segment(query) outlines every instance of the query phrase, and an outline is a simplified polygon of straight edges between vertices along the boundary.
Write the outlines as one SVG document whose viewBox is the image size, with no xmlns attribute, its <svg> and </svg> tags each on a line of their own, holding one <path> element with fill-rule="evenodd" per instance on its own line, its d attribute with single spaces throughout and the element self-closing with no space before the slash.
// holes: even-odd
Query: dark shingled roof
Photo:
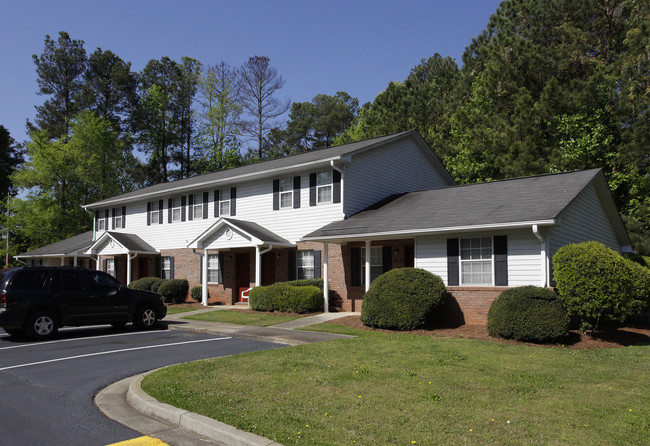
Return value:
<svg viewBox="0 0 650 446">
<path fill-rule="evenodd" d="M 16 256 L 18 258 L 27 257 L 50 256 L 62 256 L 74 253 L 80 251 L 84 251 L 91 246 L 93 231 L 89 231 L 84 233 L 56 242 Z"/>
<path fill-rule="evenodd" d="M 279 236 L 271 231 L 256 223 L 247 221 L 227 218 L 223 218 L 223 220 L 231 225 L 244 231 L 254 237 L 267 243 L 285 245 L 292 245 L 289 241 Z"/>
<path fill-rule="evenodd" d="M 341 157 L 348 155 L 360 150 L 366 149 L 399 139 L 410 134 L 420 137 L 416 131 L 404 132 L 341 145 L 266 161 L 212 173 L 166 183 L 162 183 L 89 204 L 85 207 L 94 208 L 119 201 L 136 199 L 144 195 L 160 193 L 197 186 L 244 176 L 257 174 L 261 175 L 267 172 Z"/>
<path fill-rule="evenodd" d="M 153 253 L 158 252 L 152 246 L 147 243 L 137 235 L 128 233 L 112 232 L 108 232 L 108 234 L 129 251 L 132 252 L 149 252 Z"/>
<path fill-rule="evenodd" d="M 395 232 L 420 232 L 433 231 L 451 228 L 550 220 L 555 219 L 597 175 L 602 175 L 600 168 L 590 170 L 552 174 L 530 177 L 420 191 L 407 193 L 378 208 L 373 206 L 344 220 L 331 223 L 303 237 L 305 241 L 340 237 L 351 238 L 357 235 L 377 234 Z"/>
</svg>

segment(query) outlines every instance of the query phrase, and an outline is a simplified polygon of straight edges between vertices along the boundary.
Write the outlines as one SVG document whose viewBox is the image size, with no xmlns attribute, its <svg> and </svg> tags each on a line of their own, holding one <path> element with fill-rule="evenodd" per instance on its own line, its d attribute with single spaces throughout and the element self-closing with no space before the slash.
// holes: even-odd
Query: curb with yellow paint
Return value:
<svg viewBox="0 0 650 446">
<path fill-rule="evenodd" d="M 164 442 L 162 440 L 147 436 L 144 436 L 136 438 L 108 445 L 106 446 L 169 446 Z"/>
</svg>

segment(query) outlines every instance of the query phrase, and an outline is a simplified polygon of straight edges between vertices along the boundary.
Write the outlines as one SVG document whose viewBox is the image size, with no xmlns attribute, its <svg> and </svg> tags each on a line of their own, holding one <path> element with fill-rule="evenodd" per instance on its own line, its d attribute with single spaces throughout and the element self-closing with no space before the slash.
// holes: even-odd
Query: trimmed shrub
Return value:
<svg viewBox="0 0 650 446">
<path fill-rule="evenodd" d="M 582 243 L 565 245 L 559 249 L 553 258 L 554 272 L 558 293 L 569 315 L 577 317 L 582 331 L 597 329 L 601 322 L 623 322 L 627 317 L 637 315 L 647 303 L 637 297 L 638 293 L 643 294 L 643 282 L 634 263 L 625 259 L 618 253 L 597 242 L 584 242 Z"/>
<path fill-rule="evenodd" d="M 189 282 L 185 279 L 171 279 L 167 280 L 159 286 L 158 291 L 163 297 L 165 302 L 170 303 L 181 303 L 185 302 L 188 294 L 189 288 Z"/>
<path fill-rule="evenodd" d="M 308 313 L 320 312 L 324 310 L 323 290 L 316 286 L 301 286 L 299 287 L 294 287 L 295 297 L 293 303 L 293 312 L 301 314 Z"/>
<path fill-rule="evenodd" d="M 202 286 L 193 286 L 191 290 L 191 296 L 194 300 L 198 302 L 202 302 Z"/>
<path fill-rule="evenodd" d="M 292 312 L 301 314 L 322 311 L 323 309 L 323 299 L 322 290 L 314 286 L 293 286 L 286 283 L 277 283 L 273 285 L 253 288 L 249 294 L 249 304 L 250 308 L 256 311 L 269 311 Z"/>
<path fill-rule="evenodd" d="M 249 305 L 250 309 L 257 311 L 273 311 L 273 294 L 271 290 L 269 290 L 270 286 L 260 286 L 252 289 L 249 293 Z"/>
<path fill-rule="evenodd" d="M 151 285 L 158 280 L 159 280 L 159 278 L 153 277 L 145 277 L 132 282 L 128 285 L 128 288 L 139 290 L 144 290 L 148 291 L 151 290 Z"/>
<path fill-rule="evenodd" d="M 566 310 L 556 293 L 550 289 L 533 286 L 523 286 L 509 289 L 500 294 L 492 303 L 488 315 L 488 331 L 491 336 L 534 342 L 551 342 L 559 340 L 568 335 L 570 320 Z"/>
<path fill-rule="evenodd" d="M 323 290 L 324 284 L 324 282 L 322 278 L 319 278 L 315 279 L 300 279 L 291 281 L 283 282 L 281 282 L 292 286 L 300 286 L 298 287 L 307 286 L 313 286 L 317 287 L 321 290 Z"/>
<path fill-rule="evenodd" d="M 157 278 L 151 285 L 150 290 L 154 292 L 158 292 L 160 285 L 161 285 L 170 279 L 165 279 Z"/>
<path fill-rule="evenodd" d="M 373 281 L 364 297 L 361 312 L 361 320 L 365 326 L 380 328 L 402 330 L 411 330 L 423 325 L 432 315 L 434 309 L 442 305 L 446 296 L 446 289 L 441 278 L 425 270 L 413 268 L 399 268 L 386 272 Z"/>
</svg>

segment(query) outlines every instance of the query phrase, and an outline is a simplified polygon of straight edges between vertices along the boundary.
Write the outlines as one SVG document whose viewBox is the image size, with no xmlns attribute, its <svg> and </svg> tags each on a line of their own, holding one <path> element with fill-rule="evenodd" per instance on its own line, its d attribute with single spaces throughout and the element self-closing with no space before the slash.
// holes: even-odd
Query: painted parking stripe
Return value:
<svg viewBox="0 0 650 446">
<path fill-rule="evenodd" d="M 230 337 L 223 337 L 221 338 L 216 338 L 197 340 L 150 346 L 144 346 L 100 352 L 86 354 L 67 357 L 48 360 L 16 365 L 0 368 L 0 371 L 3 371 L 17 368 L 21 368 L 30 366 L 70 360 L 103 355 L 132 351 L 149 349 L 170 347 L 195 343 L 218 341 L 233 339 Z"/>
<path fill-rule="evenodd" d="M 139 332 L 123 333 L 97 336 L 76 338 L 62 339 L 49 341 L 39 342 L 34 342 L 4 347 L 0 347 L 0 351 L 5 350 L 18 348 L 33 347 L 45 345 L 75 341 L 90 340 L 111 337 L 125 336 L 156 333 L 161 333 L 161 331 L 137 331 Z"/>
<path fill-rule="evenodd" d="M 106 446 L 168 446 L 168 444 L 159 439 L 153 438 L 148 436 L 140 437 L 108 445 Z"/>
</svg>

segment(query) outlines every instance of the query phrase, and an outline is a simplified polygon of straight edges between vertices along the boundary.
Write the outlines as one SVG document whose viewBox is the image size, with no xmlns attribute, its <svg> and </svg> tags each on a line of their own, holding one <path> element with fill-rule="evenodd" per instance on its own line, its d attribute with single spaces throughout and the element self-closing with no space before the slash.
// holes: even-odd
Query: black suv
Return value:
<svg viewBox="0 0 650 446">
<path fill-rule="evenodd" d="M 24 266 L 0 271 L 0 325 L 8 334 L 15 335 L 24 334 L 32 339 L 43 340 L 52 337 L 61 326 L 72 326 L 106 324 L 111 324 L 115 327 L 122 327 L 129 321 L 142 330 L 154 327 L 160 319 L 165 317 L 167 309 L 160 294 L 127 288 L 113 277 L 103 272 L 76 267 L 58 267 Z"/>
</svg>

